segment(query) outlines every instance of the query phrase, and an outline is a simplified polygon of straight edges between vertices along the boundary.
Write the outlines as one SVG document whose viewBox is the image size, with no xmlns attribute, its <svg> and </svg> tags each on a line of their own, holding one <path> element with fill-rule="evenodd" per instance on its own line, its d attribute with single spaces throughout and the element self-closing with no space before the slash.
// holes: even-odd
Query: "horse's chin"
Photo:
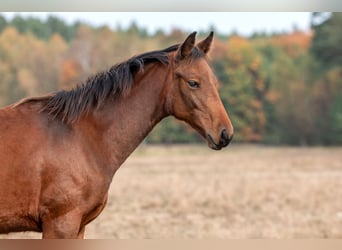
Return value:
<svg viewBox="0 0 342 250">
<path fill-rule="evenodd" d="M 224 146 L 223 146 L 216 144 L 211 136 L 211 135 L 208 134 L 207 137 L 208 147 L 212 149 L 217 151 L 222 149 Z"/>
<path fill-rule="evenodd" d="M 208 145 L 210 149 L 211 148 L 213 150 L 218 151 L 222 149 L 222 147 L 217 145 L 214 145 L 210 144 L 212 145 Z"/>
</svg>

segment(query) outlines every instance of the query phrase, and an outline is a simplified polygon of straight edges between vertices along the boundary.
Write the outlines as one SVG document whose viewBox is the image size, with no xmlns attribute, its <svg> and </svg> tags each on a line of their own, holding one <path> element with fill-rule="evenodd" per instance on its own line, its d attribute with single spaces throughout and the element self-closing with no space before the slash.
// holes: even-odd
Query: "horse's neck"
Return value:
<svg viewBox="0 0 342 250">
<path fill-rule="evenodd" d="M 101 147 L 101 154 L 107 158 L 105 164 L 115 172 L 127 158 L 136 148 L 159 121 L 166 116 L 162 103 L 161 96 L 166 75 L 166 69 L 157 69 L 162 67 L 155 67 L 145 71 L 144 75 L 140 78 L 138 83 L 135 83 L 131 91 L 125 96 L 120 97 L 115 100 L 109 101 L 98 111 L 94 115 L 94 121 L 96 121 L 96 133 L 94 133 L 99 141 L 99 147 Z"/>
</svg>

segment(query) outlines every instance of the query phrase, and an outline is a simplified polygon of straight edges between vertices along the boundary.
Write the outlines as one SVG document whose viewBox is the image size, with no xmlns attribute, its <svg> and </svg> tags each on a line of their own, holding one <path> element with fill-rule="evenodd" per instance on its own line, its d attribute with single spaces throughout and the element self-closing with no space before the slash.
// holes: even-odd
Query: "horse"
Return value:
<svg viewBox="0 0 342 250">
<path fill-rule="evenodd" d="M 167 116 L 172 116 L 189 124 L 204 138 L 211 149 L 219 150 L 228 145 L 233 138 L 233 127 L 227 112 L 222 103 L 217 90 L 218 81 L 210 66 L 207 55 L 213 40 L 213 32 L 196 44 L 196 32 L 192 32 L 183 42 L 164 49 L 142 53 L 92 76 L 82 83 L 70 90 L 62 90 L 36 97 L 30 97 L 0 109 L 0 233 L 5 234 L 12 232 L 32 231 L 41 232 L 43 239 L 60 238 L 84 238 L 85 227 L 101 213 L 107 202 L 109 187 L 116 171 L 143 140 L 157 123 Z"/>
</svg>

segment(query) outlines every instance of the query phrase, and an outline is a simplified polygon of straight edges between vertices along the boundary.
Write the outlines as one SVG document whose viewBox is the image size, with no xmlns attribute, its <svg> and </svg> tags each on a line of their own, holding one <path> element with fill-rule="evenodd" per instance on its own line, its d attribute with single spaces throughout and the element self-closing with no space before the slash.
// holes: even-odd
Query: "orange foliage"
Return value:
<svg viewBox="0 0 342 250">
<path fill-rule="evenodd" d="M 274 104 L 279 100 L 280 96 L 279 92 L 278 92 L 274 90 L 269 90 L 266 94 L 266 98 L 270 103 Z"/>
<path fill-rule="evenodd" d="M 311 32 L 296 31 L 290 34 L 286 34 L 275 36 L 270 39 L 270 43 L 276 46 L 278 46 L 282 48 L 286 51 L 286 53 L 293 57 L 299 56 L 300 55 L 306 53 L 309 47 L 311 42 L 312 34 Z"/>
<path fill-rule="evenodd" d="M 262 58 L 261 56 L 256 49 L 253 43 L 245 38 L 237 36 L 233 36 L 227 40 L 227 51 L 226 56 L 228 60 L 229 61 L 235 65 L 244 65 L 251 70 L 257 72 L 262 64 Z"/>
<path fill-rule="evenodd" d="M 36 91 L 38 86 L 38 82 L 34 75 L 33 75 L 32 71 L 29 70 L 24 68 L 20 68 L 17 73 L 17 79 L 20 86 L 24 89 L 25 89 L 28 95 L 32 96 L 37 94 Z"/>
<path fill-rule="evenodd" d="M 212 47 L 211 51 L 209 53 L 211 58 L 215 58 L 215 60 L 225 59 L 227 52 L 227 48 L 226 44 L 222 41 L 217 39 L 218 40 L 214 40 L 214 45 Z"/>
<path fill-rule="evenodd" d="M 263 136 L 259 133 L 257 133 L 250 127 L 246 127 L 242 129 L 241 130 L 241 134 L 243 137 L 245 141 L 250 142 L 257 142 L 261 141 L 262 137 Z"/>
<path fill-rule="evenodd" d="M 228 48 L 232 48 L 230 47 L 240 50 L 245 48 L 249 48 L 251 46 L 250 42 L 246 39 L 242 37 L 235 35 L 228 40 Z"/>
<path fill-rule="evenodd" d="M 250 69 L 256 71 L 258 70 L 262 63 L 262 59 L 261 56 L 255 56 L 255 59 L 254 57 L 250 65 L 249 66 Z"/>
<path fill-rule="evenodd" d="M 260 110 L 258 109 L 262 109 L 262 102 L 259 100 L 255 99 L 251 99 L 250 102 L 251 106 L 255 109 Z"/>
<path fill-rule="evenodd" d="M 75 80 L 76 82 L 79 78 L 82 72 L 82 70 L 81 66 L 77 61 L 72 59 L 68 59 L 63 62 L 61 68 L 61 77 L 60 75 L 61 87 L 64 88 L 69 88 L 74 85 L 75 85 Z"/>
<path fill-rule="evenodd" d="M 242 37 L 238 36 L 233 36 L 228 40 L 227 44 L 228 52 L 228 56 L 229 60 L 231 60 L 237 63 L 242 63 L 244 60 L 244 55 L 249 54 L 251 53 L 252 49 L 251 43 L 246 39 Z"/>
</svg>

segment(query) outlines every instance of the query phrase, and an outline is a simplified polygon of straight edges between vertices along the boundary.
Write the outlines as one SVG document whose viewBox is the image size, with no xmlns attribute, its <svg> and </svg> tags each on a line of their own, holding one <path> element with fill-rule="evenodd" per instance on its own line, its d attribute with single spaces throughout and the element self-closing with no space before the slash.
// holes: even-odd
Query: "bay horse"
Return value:
<svg viewBox="0 0 342 250">
<path fill-rule="evenodd" d="M 104 208 L 107 200 L 109 186 L 116 171 L 159 121 L 170 115 L 189 124 L 206 139 L 210 148 L 218 150 L 228 145 L 233 135 L 233 126 L 217 92 L 217 80 L 209 65 L 206 55 L 212 45 L 213 33 L 198 43 L 195 43 L 196 32 L 193 32 L 181 43 L 162 50 L 143 53 L 113 66 L 108 70 L 94 75 L 82 84 L 68 91 L 64 90 L 38 97 L 27 98 L 9 106 L 0 109 L 0 233 L 27 231 L 42 232 L 42 238 L 84 238 L 85 226 L 99 215 Z"/>
</svg>

